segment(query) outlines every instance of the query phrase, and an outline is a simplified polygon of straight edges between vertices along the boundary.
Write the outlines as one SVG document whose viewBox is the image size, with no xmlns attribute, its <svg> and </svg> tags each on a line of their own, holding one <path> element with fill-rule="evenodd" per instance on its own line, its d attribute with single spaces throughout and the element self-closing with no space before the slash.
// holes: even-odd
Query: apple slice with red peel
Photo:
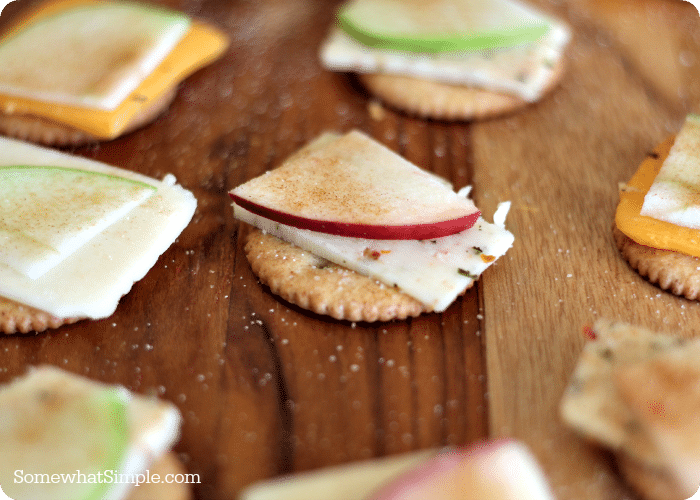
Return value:
<svg viewBox="0 0 700 500">
<path fill-rule="evenodd" d="M 309 148 L 302 154 L 295 155 L 281 166 L 234 189 L 229 193 L 235 204 L 257 215 L 289 226 L 334 235 L 375 239 L 434 239 L 458 233 L 472 227 L 481 214 L 472 201 L 457 194 L 447 182 L 407 161 L 360 132 L 353 131 L 336 139 L 325 138 L 322 146 Z"/>
<path fill-rule="evenodd" d="M 439 454 L 431 460 L 402 475 L 376 493 L 370 496 L 367 500 L 528 500 L 554 500 L 554 497 L 538 464 L 524 444 L 514 440 L 501 440 L 481 443 L 465 450 L 448 450 Z"/>
<path fill-rule="evenodd" d="M 525 445 L 518 441 L 505 439 L 491 442 L 483 442 L 466 449 L 425 450 L 336 466 L 264 481 L 246 488 L 239 496 L 240 500 L 325 500 L 331 498 L 339 500 L 555 500 L 538 464 Z"/>
</svg>

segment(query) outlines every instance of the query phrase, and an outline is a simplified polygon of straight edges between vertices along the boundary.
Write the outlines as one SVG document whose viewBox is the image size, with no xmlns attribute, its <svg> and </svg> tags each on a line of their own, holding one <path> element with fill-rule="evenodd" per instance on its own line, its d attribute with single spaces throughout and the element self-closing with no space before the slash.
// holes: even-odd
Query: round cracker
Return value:
<svg viewBox="0 0 700 500">
<path fill-rule="evenodd" d="M 674 294 L 693 300 L 700 298 L 700 259 L 692 256 L 673 251 L 658 249 L 640 244 L 631 239 L 615 226 L 613 230 L 613 235 L 618 248 L 629 265 L 649 281 Z"/>
<path fill-rule="evenodd" d="M 484 119 L 516 111 L 532 103 L 516 96 L 470 87 L 406 76 L 380 73 L 358 74 L 360 80 L 370 92 L 391 106 L 422 118 L 429 118 L 441 120 L 461 120 Z M 559 83 L 564 71 L 564 63 L 561 59 L 550 74 L 544 93 L 551 91 Z"/>
<path fill-rule="evenodd" d="M 623 453 L 616 455 L 617 464 L 621 474 L 630 486 L 646 500 L 686 500 L 689 495 L 684 495 L 682 490 L 677 482 L 668 472 L 662 469 L 654 468 L 648 466 L 630 457 Z"/>
<path fill-rule="evenodd" d="M 191 487 L 183 482 L 178 483 L 174 482 L 168 483 L 164 482 L 152 483 L 144 483 L 132 488 L 125 500 L 191 500 L 193 496 Z M 149 467 L 150 477 L 157 473 L 163 482 L 167 476 L 174 480 L 178 479 L 178 475 L 183 475 L 187 473 L 184 466 L 172 451 L 165 455 Z"/>
<path fill-rule="evenodd" d="M 57 328 L 63 325 L 73 323 L 84 318 L 60 318 L 35 308 L 21 304 L 0 296 L 0 333 L 11 334 L 18 333 L 41 332 L 51 328 Z"/>
<path fill-rule="evenodd" d="M 385 286 L 377 281 L 327 261 L 255 228 L 248 235 L 245 247 L 246 255 L 253 271 L 263 284 L 267 285 L 271 291 L 289 302 L 318 314 L 327 315 L 339 320 L 375 322 L 414 317 L 424 312 L 429 312 L 428 308 L 418 301 L 397 289 Z"/>
<path fill-rule="evenodd" d="M 51 146 L 64 147 L 72 147 L 105 140 L 86 132 L 75 128 L 40 116 L 19 114 L 0 113 L 0 134 L 19 139 Z M 159 115 L 167 109 L 175 97 L 178 90 L 174 87 L 169 89 L 132 117 L 128 125 L 120 135 L 124 135 L 144 126 L 156 119 Z"/>
</svg>

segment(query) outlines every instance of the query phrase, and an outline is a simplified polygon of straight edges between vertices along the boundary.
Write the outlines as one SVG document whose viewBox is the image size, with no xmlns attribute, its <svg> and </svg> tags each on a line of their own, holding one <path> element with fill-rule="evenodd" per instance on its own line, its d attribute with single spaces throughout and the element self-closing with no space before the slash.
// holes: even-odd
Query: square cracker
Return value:
<svg viewBox="0 0 700 500">
<path fill-rule="evenodd" d="M 599 320 L 594 327 L 596 338 L 586 344 L 563 397 L 560 409 L 563 420 L 583 435 L 615 451 L 624 451 L 631 457 L 649 466 L 660 467 L 664 462 L 641 414 L 629 405 L 623 394 L 627 395 L 628 374 L 633 370 L 644 369 L 645 364 L 663 354 L 681 352 L 688 342 L 683 339 L 655 333 L 647 329 L 618 322 Z M 699 343 L 693 349 L 700 349 Z"/>
</svg>

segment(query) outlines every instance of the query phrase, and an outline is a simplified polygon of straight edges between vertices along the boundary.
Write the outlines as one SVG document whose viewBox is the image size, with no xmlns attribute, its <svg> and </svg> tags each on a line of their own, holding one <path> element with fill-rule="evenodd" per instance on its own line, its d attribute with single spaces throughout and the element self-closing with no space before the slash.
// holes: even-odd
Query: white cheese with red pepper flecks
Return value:
<svg viewBox="0 0 700 500">
<path fill-rule="evenodd" d="M 146 199 L 96 234 L 81 235 L 65 259 L 34 279 L 27 274 L 26 269 L 18 269 L 16 255 L 4 258 L 2 241 L 0 237 L 0 296 L 44 311 L 59 317 L 84 317 L 96 319 L 106 317 L 113 313 L 121 297 L 130 290 L 134 282 L 140 280 L 156 262 L 159 256 L 170 246 L 189 223 L 196 209 L 196 200 L 192 193 L 175 184 L 174 176 L 168 174 L 163 181 L 101 163 L 15 140 L 0 138 L 0 166 L 46 166 L 78 169 L 120 177 L 153 186 L 154 192 Z M 22 264 L 32 268 L 32 262 L 24 258 Z M 0 215 L 0 228 L 3 221 Z"/>
<path fill-rule="evenodd" d="M 403 292 L 415 298 L 434 311 L 439 312 L 443 311 L 492 264 L 512 246 L 515 237 L 501 225 L 488 223 L 481 216 L 470 229 L 450 236 L 429 240 L 379 240 L 338 236 L 300 229 L 278 223 L 254 214 L 234 204 L 234 217 L 329 261 L 375 279 L 391 287 L 396 286 Z M 505 217 L 501 209 L 499 218 Z"/>
<path fill-rule="evenodd" d="M 516 7 L 527 13 L 531 17 L 549 25 L 549 30 L 537 41 L 509 47 L 499 47 L 477 50 L 466 50 L 432 53 L 419 53 L 406 51 L 382 49 L 365 45 L 338 27 L 334 27 L 321 49 L 320 56 L 323 66 L 332 71 L 345 71 L 363 73 L 381 73 L 402 75 L 459 85 L 481 88 L 492 91 L 512 94 L 530 102 L 538 100 L 544 93 L 571 37 L 571 32 L 565 24 L 547 16 L 520 2 L 498 2 L 505 11 Z M 500 10 L 495 10 L 493 16 L 501 15 Z"/>
</svg>

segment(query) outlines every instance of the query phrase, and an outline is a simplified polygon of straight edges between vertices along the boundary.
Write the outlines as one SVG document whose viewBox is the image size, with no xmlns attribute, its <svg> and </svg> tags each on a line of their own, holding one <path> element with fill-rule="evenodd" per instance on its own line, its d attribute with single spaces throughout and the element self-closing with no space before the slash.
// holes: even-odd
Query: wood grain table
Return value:
<svg viewBox="0 0 700 500">
<path fill-rule="evenodd" d="M 156 394 L 177 404 L 185 418 L 178 450 L 190 473 L 200 474 L 202 483 L 195 486 L 196 499 L 233 499 L 243 487 L 259 479 L 346 462 L 446 444 L 465 444 L 488 437 L 513 436 L 527 442 L 543 465 L 559 500 L 635 498 L 619 481 L 609 456 L 562 427 L 557 406 L 583 343 L 582 326 L 607 316 L 689 336 L 700 335 L 700 305 L 672 296 L 645 282 L 619 257 L 610 232 L 619 183 L 627 180 L 650 149 L 679 128 L 686 113 L 696 109 L 700 100 L 700 18 L 691 4 L 677 0 L 576 0 L 539 2 L 543 8 L 568 20 L 576 34 L 567 53 L 567 72 L 560 87 L 544 100 L 516 114 L 482 122 L 449 123 L 416 119 L 386 108 L 382 117 L 368 113 L 369 97 L 351 76 L 326 72 L 319 65 L 317 54 L 338 2 L 317 0 L 164 0 L 160 3 L 214 23 L 230 35 L 232 44 L 224 58 L 183 82 L 173 106 L 152 125 L 118 140 L 70 152 L 157 177 L 170 172 L 199 199 L 193 222 L 146 276 L 122 299 L 114 316 L 100 321 L 85 321 L 41 334 L 0 338 L 0 382 L 9 381 L 32 365 L 46 363 L 146 394 Z M 257 282 L 241 250 L 247 229 L 233 219 L 227 190 L 276 166 L 295 150 L 325 130 L 346 131 L 354 127 L 364 131 L 418 165 L 450 179 L 458 187 L 472 183 L 474 199 L 489 220 L 499 201 L 513 201 L 507 224 L 516 237 L 515 246 L 445 313 L 385 324 L 352 324 L 310 314 L 277 298 Z M 32 2 L 17 0 L 2 13 L 0 27 Z"/>
</svg>

